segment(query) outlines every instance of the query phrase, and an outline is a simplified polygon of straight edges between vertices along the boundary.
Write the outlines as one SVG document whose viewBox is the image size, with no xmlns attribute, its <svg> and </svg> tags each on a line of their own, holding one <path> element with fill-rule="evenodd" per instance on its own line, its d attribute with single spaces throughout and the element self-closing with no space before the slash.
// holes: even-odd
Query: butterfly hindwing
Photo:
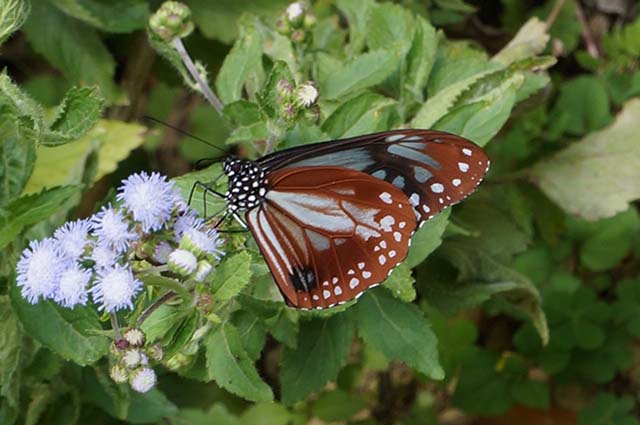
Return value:
<svg viewBox="0 0 640 425">
<path fill-rule="evenodd" d="M 246 219 L 281 291 L 290 305 L 305 308 L 323 308 L 351 300 L 368 288 L 384 281 L 393 268 L 407 256 L 410 238 L 417 225 L 414 211 L 403 192 L 391 184 L 359 171 L 341 167 L 328 166 L 289 167 L 270 173 L 266 197 L 261 205 L 247 212 Z"/>
</svg>

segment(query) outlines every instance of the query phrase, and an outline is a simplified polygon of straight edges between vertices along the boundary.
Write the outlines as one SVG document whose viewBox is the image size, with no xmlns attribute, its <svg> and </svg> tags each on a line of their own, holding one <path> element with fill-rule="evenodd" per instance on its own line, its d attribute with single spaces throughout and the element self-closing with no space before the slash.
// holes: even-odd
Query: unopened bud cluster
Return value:
<svg viewBox="0 0 640 425">
<path fill-rule="evenodd" d="M 156 361 L 161 361 L 163 356 L 163 350 L 158 344 L 147 345 L 145 336 L 140 329 L 132 328 L 125 332 L 122 339 L 116 341 L 112 344 L 111 355 L 113 363 L 110 371 L 110 375 L 113 380 L 118 383 L 123 383 L 128 382 L 132 389 L 143 394 L 156 386 L 157 378 L 155 372 L 150 366 L 150 359 Z"/>
<path fill-rule="evenodd" d="M 288 37 L 295 43 L 299 44 L 309 40 L 311 31 L 315 26 L 317 21 L 316 17 L 308 11 L 307 5 L 302 1 L 291 3 L 280 17 L 276 25 L 276 28 L 279 33 Z"/>
<path fill-rule="evenodd" d="M 296 86 L 292 82 L 283 79 L 278 82 L 277 89 L 278 101 L 281 107 L 280 116 L 286 121 L 294 121 L 301 115 L 313 122 L 317 121 L 319 117 L 319 110 L 316 104 L 319 96 L 319 92 L 314 82 L 310 81 L 304 82 Z"/>
<path fill-rule="evenodd" d="M 167 1 L 152 15 L 149 21 L 150 28 L 154 33 L 165 41 L 170 42 L 175 38 L 183 38 L 189 35 L 194 30 L 194 25 L 191 20 L 191 12 L 188 6 L 182 3 L 174 1 Z"/>
</svg>

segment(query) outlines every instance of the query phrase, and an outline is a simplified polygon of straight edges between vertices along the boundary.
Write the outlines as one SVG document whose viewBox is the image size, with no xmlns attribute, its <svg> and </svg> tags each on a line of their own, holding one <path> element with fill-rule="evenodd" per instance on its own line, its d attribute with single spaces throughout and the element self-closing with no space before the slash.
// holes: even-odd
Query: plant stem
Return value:
<svg viewBox="0 0 640 425">
<path fill-rule="evenodd" d="M 114 313 L 110 313 L 110 316 L 112 327 L 114 331 L 114 337 L 115 341 L 118 341 L 122 339 L 116 314 Z"/>
<path fill-rule="evenodd" d="M 175 297 L 177 293 L 173 291 L 167 291 L 163 296 L 159 298 L 142 312 L 140 316 L 136 322 L 136 327 L 140 327 L 149 316 L 158 308 L 163 304 L 168 301 Z"/>
<path fill-rule="evenodd" d="M 545 22 L 548 30 L 551 27 L 555 21 L 562 7 L 565 2 L 565 0 L 557 0 L 554 5 L 553 8 L 547 18 Z"/>
<path fill-rule="evenodd" d="M 597 44 L 590 29 L 581 6 L 580 6 L 579 2 L 576 2 L 575 7 L 575 14 L 583 29 L 582 34 L 587 50 L 590 56 L 597 59 L 600 56 Z"/>
<path fill-rule="evenodd" d="M 198 72 L 194 63 L 187 52 L 180 38 L 176 37 L 171 41 L 174 47 L 182 58 L 183 62 L 194 80 L 195 80 L 199 87 L 201 92 L 207 100 L 219 114 L 221 114 L 224 106 L 220 100 L 213 92 L 207 83 L 202 78 Z"/>
</svg>

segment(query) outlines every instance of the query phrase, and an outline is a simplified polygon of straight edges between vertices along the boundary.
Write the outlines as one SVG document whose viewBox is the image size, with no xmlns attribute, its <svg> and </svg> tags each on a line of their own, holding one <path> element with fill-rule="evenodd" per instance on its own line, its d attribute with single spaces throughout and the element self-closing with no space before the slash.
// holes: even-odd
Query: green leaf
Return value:
<svg viewBox="0 0 640 425">
<path fill-rule="evenodd" d="M 64 14 L 48 2 L 42 1 L 32 2 L 32 11 L 25 25 L 28 40 L 34 49 L 48 60 L 52 65 L 61 70 L 66 77 L 73 83 L 98 84 L 102 90 L 103 94 L 112 103 L 116 97 L 116 87 L 113 81 L 115 66 L 115 61 L 99 37 L 97 32 L 84 24 Z"/>
<path fill-rule="evenodd" d="M 419 128 L 431 128 L 437 121 L 448 113 L 454 105 L 460 95 L 474 83 L 484 76 L 491 73 L 491 70 L 484 69 L 470 76 L 449 85 L 438 91 L 438 93 L 428 98 L 426 102 L 422 105 L 414 117 L 411 122 L 412 127 Z"/>
<path fill-rule="evenodd" d="M 11 302 L 21 322 L 28 334 L 65 359 L 73 361 L 82 366 L 96 362 L 108 352 L 110 342 L 108 338 L 98 334 L 102 329 L 98 316 L 93 307 L 89 306 L 77 306 L 73 309 L 62 308 L 50 301 L 42 301 L 33 305 L 23 299 L 17 286 L 12 279 L 9 293 L 11 298 Z"/>
<path fill-rule="evenodd" d="M 448 132 L 468 138 L 480 146 L 484 146 L 502 127 L 510 115 L 511 110 L 515 104 L 517 91 L 524 81 L 522 73 L 516 73 L 510 78 L 504 81 L 500 86 L 483 96 L 477 102 L 457 107 L 435 123 L 433 128 L 439 130 Z"/>
<path fill-rule="evenodd" d="M 32 138 L 26 137 L 22 137 L 19 128 L 19 124 L 13 114 L 0 112 L 0 207 L 4 206 L 20 194 L 25 186 L 30 176 L 34 166 L 35 158 L 35 142 Z"/>
<path fill-rule="evenodd" d="M 640 337 L 640 281 L 631 279 L 626 279 L 618 283 L 616 290 L 617 300 L 613 309 L 614 314 L 618 321 L 624 324 L 628 333 L 637 338 Z"/>
<path fill-rule="evenodd" d="M 531 17 L 520 29 L 514 38 L 499 52 L 492 58 L 492 61 L 507 65 L 518 60 L 529 58 L 541 53 L 544 49 L 550 38 L 547 32 L 547 24 L 536 17 Z"/>
<path fill-rule="evenodd" d="M 253 361 L 255 361 L 259 358 L 266 341 L 266 329 L 260 317 L 253 312 L 248 310 L 237 310 L 232 316 L 232 322 L 237 330 L 243 346 L 249 358 Z"/>
<path fill-rule="evenodd" d="M 342 65 L 340 69 L 334 69 L 331 75 L 321 79 L 319 83 L 320 89 L 320 96 L 325 99 L 337 99 L 349 94 L 378 84 L 384 81 L 395 69 L 394 65 L 397 60 L 397 56 L 394 52 L 386 50 L 377 50 L 357 56 L 352 60 Z"/>
<path fill-rule="evenodd" d="M 22 335 L 17 318 L 11 306 L 8 295 L 0 297 L 0 320 L 3 325 L 0 328 L 0 394 L 8 405 L 14 408 L 18 406 L 20 385 L 20 372 L 19 368 L 20 356 L 22 349 Z"/>
<path fill-rule="evenodd" d="M 602 220 L 598 223 L 597 230 L 585 241 L 580 250 L 580 257 L 581 263 L 591 270 L 598 271 L 602 271 L 615 267 L 628 254 L 631 249 L 634 236 L 640 228 L 640 218 L 635 207 L 630 209 L 609 219 Z"/>
<path fill-rule="evenodd" d="M 226 258 L 216 267 L 214 276 L 212 280 L 211 289 L 214 299 L 218 301 L 226 301 L 235 297 L 249 282 L 251 275 L 250 267 L 251 257 L 245 250 L 230 257 Z"/>
<path fill-rule="evenodd" d="M 130 423 L 155 423 L 162 422 L 166 418 L 176 413 L 178 409 L 162 392 L 155 388 L 143 394 L 131 391 L 131 397 L 126 419 Z"/>
<path fill-rule="evenodd" d="M 413 277 L 411 268 L 404 262 L 395 268 L 389 277 L 384 281 L 384 285 L 393 295 L 395 297 L 405 302 L 412 302 L 416 297 L 416 291 L 414 287 L 415 280 Z"/>
<path fill-rule="evenodd" d="M 637 124 L 640 119 L 640 99 L 634 99 L 627 103 L 611 125 L 600 131 L 592 133 L 549 158 L 537 163 L 530 169 L 529 176 L 548 196 L 567 212 L 591 220 L 610 217 L 627 209 L 631 201 L 640 198 L 640 185 L 636 184 L 640 179 L 640 168 L 638 164 L 640 156 L 640 135 L 637 130 Z"/>
<path fill-rule="evenodd" d="M 426 85 L 432 68 L 435 61 L 435 57 L 438 46 L 438 40 L 435 30 L 428 21 L 419 16 L 416 17 L 417 23 L 413 37 L 413 41 L 407 55 L 407 67 L 405 87 L 414 97 L 418 102 L 423 100 L 422 92 Z"/>
<path fill-rule="evenodd" d="M 185 314 L 184 310 L 177 307 L 171 306 L 164 304 L 159 307 L 150 315 L 146 319 L 141 326 L 141 328 L 149 342 L 153 342 L 166 335 Z"/>
<path fill-rule="evenodd" d="M 102 113 L 104 100 L 96 87 L 79 88 L 73 87 L 68 91 L 60 104 L 56 109 L 54 118 L 51 123 L 48 131 L 42 144 L 46 146 L 54 146 L 68 142 L 77 139 L 85 134 L 96 124 Z"/>
<path fill-rule="evenodd" d="M 551 111 L 549 125 L 555 134 L 561 134 L 565 133 L 578 136 L 601 128 L 611 122 L 609 99 L 605 86 L 601 79 L 594 76 L 581 76 L 562 85 L 558 98 Z"/>
<path fill-rule="evenodd" d="M 421 228 L 416 231 L 412 238 L 408 255 L 404 262 L 409 268 L 415 267 L 424 261 L 442 242 L 442 236 L 447 226 L 449 217 L 452 209 L 447 209 L 433 218 L 424 223 Z"/>
<path fill-rule="evenodd" d="M 610 393 L 602 392 L 595 399 L 592 404 L 584 409 L 579 416 L 579 425 L 607 425 L 611 424 L 622 425 L 638 425 L 640 422 L 635 416 L 633 411 L 634 405 L 634 401 L 632 397 L 626 396 L 619 398 Z"/>
<path fill-rule="evenodd" d="M 258 96 L 258 100 L 261 108 L 270 118 L 276 118 L 278 113 L 282 106 L 279 102 L 279 97 L 277 88 L 280 81 L 283 80 L 287 81 L 291 84 L 296 84 L 292 73 L 286 62 L 281 61 L 277 61 L 274 65 L 270 72 L 266 82 L 261 92 Z"/>
<path fill-rule="evenodd" d="M 36 132 L 37 139 L 44 128 L 44 110 L 39 104 L 14 84 L 6 73 L 2 72 L 0 75 L 0 104 L 6 105 L 17 117 L 23 117 L 27 119 L 30 127 Z"/>
<path fill-rule="evenodd" d="M 409 366 L 431 378 L 439 380 L 444 378 L 444 372 L 438 360 L 437 341 L 429 323 L 421 312 L 415 305 L 403 302 L 395 298 L 384 288 L 369 291 L 360 299 L 355 308 L 357 316 L 358 332 L 366 343 L 381 351 L 386 357 L 403 361 Z"/>
<path fill-rule="evenodd" d="M 206 339 L 207 368 L 209 375 L 223 388 L 235 394 L 252 401 L 270 401 L 274 398 L 271 388 L 261 379 L 252 362 L 243 347 L 236 328 L 229 323 L 224 323 L 215 329 Z"/>
<path fill-rule="evenodd" d="M 80 139 L 73 143 L 55 147 L 39 147 L 33 172 L 25 188 L 25 193 L 33 193 L 45 188 L 59 185 L 85 183 L 91 183 L 116 170 L 118 163 L 128 157 L 132 151 L 144 142 L 143 134 L 146 128 L 138 124 L 112 120 L 101 119 L 93 128 Z M 96 152 L 98 156 L 98 163 L 95 173 L 88 176 L 85 175 L 85 169 L 90 158 Z"/>
<path fill-rule="evenodd" d="M 375 6 L 371 10 L 367 24 L 367 43 L 371 51 L 386 49 L 397 52 L 398 56 L 404 56 L 411 46 L 413 35 L 413 30 L 415 26 L 413 13 L 399 5 L 388 3 L 383 3 Z"/>
<path fill-rule="evenodd" d="M 145 28 L 149 15 L 149 9 L 147 4 L 142 0 L 112 0 L 108 2 L 103 2 L 99 0 L 53 0 L 53 3 L 61 10 L 67 14 L 101 30 L 114 33 L 126 33 Z"/>
<path fill-rule="evenodd" d="M 75 186 L 62 186 L 43 191 L 36 194 L 22 196 L 6 206 L 3 216 L 0 219 L 0 249 L 8 244 L 26 227 L 47 219 L 54 213 L 59 210 L 61 205 L 65 203 L 79 193 L 79 188 Z"/>
<path fill-rule="evenodd" d="M 242 14 L 246 12 L 250 12 L 260 16 L 268 16 L 274 18 L 278 12 L 282 12 L 287 5 L 288 0 L 218 0 L 214 1 L 206 0 L 189 0 L 185 2 L 192 8 L 192 18 L 204 35 L 207 37 L 216 39 L 226 44 L 230 44 L 237 37 L 239 28 L 243 27 L 242 22 L 238 22 Z"/>
<path fill-rule="evenodd" d="M 374 93 L 367 92 L 355 97 L 344 103 L 333 112 L 323 123 L 322 130 L 333 138 L 340 138 L 381 131 L 388 128 L 388 118 L 392 108 L 396 104 L 395 100 Z"/>
<path fill-rule="evenodd" d="M 24 23 L 30 11 L 30 2 L 27 0 L 6 0 L 0 7 L 0 45 L 6 41 L 12 33 L 19 29 Z"/>
<path fill-rule="evenodd" d="M 350 57 L 361 52 L 365 45 L 368 34 L 367 29 L 367 23 L 372 10 L 375 5 L 374 0 L 336 0 L 336 6 L 347 19 L 349 27 L 349 43 L 345 48 L 348 56 Z"/>
<path fill-rule="evenodd" d="M 326 422 L 332 422 L 345 421 L 352 417 L 367 406 L 364 400 L 357 396 L 344 391 L 340 389 L 338 389 L 321 394 L 314 402 L 312 408 L 312 415 Z"/>
<path fill-rule="evenodd" d="M 256 29 L 251 17 L 249 16 L 243 18 L 242 28 L 243 32 L 225 59 L 219 72 L 218 72 L 215 84 L 217 89 L 217 93 L 221 100 L 224 104 L 239 100 L 241 98 L 242 90 L 244 84 L 252 73 L 262 66 L 261 60 L 262 56 L 262 38 Z"/>
<path fill-rule="evenodd" d="M 286 405 L 290 405 L 297 401 L 304 399 L 307 395 L 315 391 L 319 391 L 328 381 L 335 380 L 341 367 L 346 363 L 355 328 L 355 323 L 351 313 L 348 311 L 337 314 L 325 319 L 314 319 L 300 323 L 297 349 L 285 348 L 281 364 L 280 379 L 282 387 L 282 402 Z"/>
<path fill-rule="evenodd" d="M 470 238 L 450 238 L 439 248 L 438 252 L 452 263 L 459 271 L 458 282 L 454 283 L 447 279 L 440 280 L 433 277 L 425 288 L 426 296 L 430 303 L 443 310 L 454 312 L 477 305 L 486 301 L 495 295 L 499 295 L 507 300 L 516 310 L 529 316 L 544 342 L 548 341 L 549 335 L 545 316 L 541 306 L 540 294 L 534 285 L 525 277 L 519 273 L 501 264 L 491 257 Z"/>
<path fill-rule="evenodd" d="M 240 423 L 244 425 L 262 425 L 266 424 L 271 425 L 287 425 L 292 423 L 293 415 L 282 405 L 278 403 L 257 403 L 245 410 L 240 418 Z"/>
</svg>

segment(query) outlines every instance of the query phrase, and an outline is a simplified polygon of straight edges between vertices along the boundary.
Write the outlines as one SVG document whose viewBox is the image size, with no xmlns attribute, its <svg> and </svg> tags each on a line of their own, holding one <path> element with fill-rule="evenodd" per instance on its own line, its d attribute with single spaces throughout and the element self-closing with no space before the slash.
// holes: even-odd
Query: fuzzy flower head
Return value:
<svg viewBox="0 0 640 425">
<path fill-rule="evenodd" d="M 298 86 L 296 90 L 296 101 L 299 106 L 307 108 L 316 103 L 319 96 L 319 92 L 315 85 L 311 82 L 305 82 Z"/>
<path fill-rule="evenodd" d="M 47 299 L 53 298 L 58 288 L 62 274 L 71 264 L 69 260 L 65 257 L 58 242 L 50 237 L 41 241 L 32 241 L 29 246 L 24 250 L 20 259 L 17 265 L 17 284 L 21 289 L 21 295 L 32 304 L 37 303 L 40 297 Z"/>
<path fill-rule="evenodd" d="M 60 279 L 58 288 L 55 294 L 54 299 L 58 304 L 64 307 L 72 308 L 79 304 L 81 305 L 85 305 L 87 301 L 88 295 L 87 287 L 91 278 L 91 272 L 82 268 L 77 265 L 73 265 L 62 273 Z"/>
<path fill-rule="evenodd" d="M 155 372 L 149 368 L 145 367 L 139 369 L 132 373 L 130 381 L 131 387 L 136 391 L 141 393 L 145 393 L 152 389 L 156 385 L 157 379 Z"/>
<path fill-rule="evenodd" d="M 118 191 L 117 199 L 123 202 L 125 208 L 132 213 L 134 220 L 141 223 L 144 232 L 156 231 L 161 229 L 171 217 L 171 214 L 180 197 L 172 182 L 167 181 L 167 177 L 156 173 L 147 174 L 145 171 L 138 174 L 133 174 L 124 180 Z"/>
<path fill-rule="evenodd" d="M 90 224 L 88 220 L 84 219 L 85 220 L 78 220 L 66 223 L 55 231 L 54 237 L 58 242 L 64 254 L 72 260 L 78 260 L 84 252 L 86 246 L 88 241 L 88 236 L 90 228 Z"/>
<path fill-rule="evenodd" d="M 185 231 L 192 229 L 200 230 L 204 225 L 204 220 L 200 218 L 195 210 L 188 208 L 185 212 L 176 219 L 173 226 L 174 236 L 174 240 L 179 243 Z"/>
<path fill-rule="evenodd" d="M 105 244 L 97 243 L 93 245 L 91 254 L 89 257 L 90 260 L 94 261 L 96 270 L 98 270 L 112 267 L 117 264 L 120 258 L 120 254 Z"/>
<path fill-rule="evenodd" d="M 223 254 L 220 248 L 222 241 L 219 236 L 218 232 L 214 229 L 212 229 L 205 231 L 193 229 L 186 230 L 180 243 L 180 247 L 190 251 L 199 256 L 206 256 L 210 255 L 217 259 Z"/>
<path fill-rule="evenodd" d="M 132 270 L 130 268 L 117 265 L 116 266 L 98 271 L 98 277 L 95 284 L 91 289 L 94 301 L 98 306 L 98 310 L 104 310 L 111 313 L 126 308 L 133 309 L 133 300 L 142 288 L 142 282 L 134 277 Z"/>
<path fill-rule="evenodd" d="M 286 15 L 288 19 L 291 23 L 296 23 L 300 22 L 305 12 L 305 7 L 302 2 L 298 1 L 290 4 L 286 9 Z"/>
<path fill-rule="evenodd" d="M 129 229 L 129 224 L 125 219 L 121 211 L 114 209 L 109 205 L 96 214 L 91 219 L 91 228 L 94 234 L 98 237 L 98 241 L 109 246 L 119 253 L 125 251 L 131 242 L 137 238 L 136 234 Z"/>
<path fill-rule="evenodd" d="M 166 264 L 168 260 L 170 254 L 174 249 L 169 243 L 165 241 L 160 241 L 156 246 L 154 252 L 152 256 L 153 260 L 157 262 L 162 264 Z"/>
<path fill-rule="evenodd" d="M 145 342 L 145 335 L 141 330 L 136 328 L 128 329 L 124 334 L 124 339 L 130 344 L 134 346 L 143 346 Z"/>
<path fill-rule="evenodd" d="M 196 271 L 198 264 L 198 260 L 194 254 L 190 251 L 183 249 L 175 249 L 169 256 L 168 261 L 168 265 L 171 270 L 183 276 L 187 276 L 191 274 Z"/>
</svg>

